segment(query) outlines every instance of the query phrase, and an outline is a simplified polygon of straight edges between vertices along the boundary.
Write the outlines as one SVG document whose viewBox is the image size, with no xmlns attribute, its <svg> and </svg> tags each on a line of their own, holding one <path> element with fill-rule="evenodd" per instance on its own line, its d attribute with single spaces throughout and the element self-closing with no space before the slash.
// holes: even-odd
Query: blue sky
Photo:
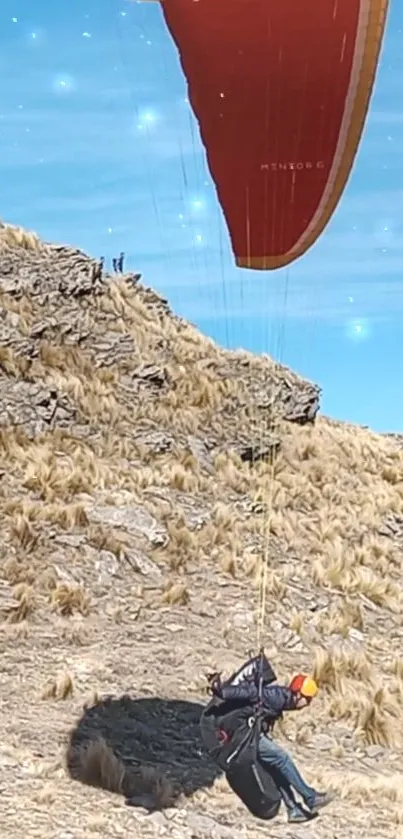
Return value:
<svg viewBox="0 0 403 839">
<path fill-rule="evenodd" d="M 186 85 L 175 48 L 166 29 L 158 4 L 133 0 L 71 0 L 50 5 L 47 0 L 2 0 L 0 8 L 0 69 L 3 82 L 0 100 L 0 147 L 1 219 L 33 228 L 44 238 L 73 244 L 108 261 L 122 249 L 127 252 L 127 267 L 141 271 L 146 282 L 167 295 L 174 308 L 224 345 L 267 352 L 322 385 L 322 412 L 381 430 L 403 430 L 403 64 L 403 3 L 392 0 L 385 40 L 370 112 L 354 170 L 334 217 L 314 247 L 290 267 L 274 272 L 250 272 L 234 268 L 228 235 L 206 162 L 197 124 L 186 98 Z"/>
</svg>

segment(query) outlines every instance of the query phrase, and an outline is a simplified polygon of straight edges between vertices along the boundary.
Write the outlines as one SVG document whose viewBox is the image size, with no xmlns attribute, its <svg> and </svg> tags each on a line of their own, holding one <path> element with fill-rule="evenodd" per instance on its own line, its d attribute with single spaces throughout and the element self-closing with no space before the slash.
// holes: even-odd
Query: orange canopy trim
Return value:
<svg viewBox="0 0 403 839">
<path fill-rule="evenodd" d="M 363 129 L 374 80 L 386 19 L 388 0 L 280 0 L 164 0 L 161 6 L 166 23 L 178 48 L 181 62 L 188 84 L 190 102 L 198 120 L 209 166 L 228 227 L 237 265 L 245 268 L 272 269 L 287 265 L 300 256 L 316 241 L 337 206 L 350 173 Z"/>
</svg>

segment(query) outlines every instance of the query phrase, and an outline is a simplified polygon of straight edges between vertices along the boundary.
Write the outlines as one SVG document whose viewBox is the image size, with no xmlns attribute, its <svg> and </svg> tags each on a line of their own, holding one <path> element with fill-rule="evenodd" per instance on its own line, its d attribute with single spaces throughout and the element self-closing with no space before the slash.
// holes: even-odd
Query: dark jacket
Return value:
<svg viewBox="0 0 403 839">
<path fill-rule="evenodd" d="M 282 717 L 284 711 L 296 710 L 297 697 L 288 687 L 272 684 L 263 686 L 262 695 L 262 701 L 265 713 L 265 717 L 270 727 L 274 724 L 274 722 Z M 259 701 L 258 687 L 252 682 L 244 682 L 236 686 L 216 684 L 213 692 L 220 698 L 224 700 L 238 700 L 253 705 Z"/>
</svg>

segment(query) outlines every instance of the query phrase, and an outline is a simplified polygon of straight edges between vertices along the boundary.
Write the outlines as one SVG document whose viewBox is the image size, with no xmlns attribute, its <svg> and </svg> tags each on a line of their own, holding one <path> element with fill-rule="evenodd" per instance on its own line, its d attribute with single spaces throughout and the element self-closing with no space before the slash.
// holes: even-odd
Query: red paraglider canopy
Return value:
<svg viewBox="0 0 403 839">
<path fill-rule="evenodd" d="M 189 88 L 189 98 L 198 120 L 210 168 L 229 229 L 234 253 L 238 266 L 259 269 L 276 268 L 292 262 L 313 244 L 327 223 L 340 198 L 351 168 L 362 131 L 376 69 L 389 0 L 162 0 L 161 5 L 166 22 L 178 47 Z"/>
</svg>

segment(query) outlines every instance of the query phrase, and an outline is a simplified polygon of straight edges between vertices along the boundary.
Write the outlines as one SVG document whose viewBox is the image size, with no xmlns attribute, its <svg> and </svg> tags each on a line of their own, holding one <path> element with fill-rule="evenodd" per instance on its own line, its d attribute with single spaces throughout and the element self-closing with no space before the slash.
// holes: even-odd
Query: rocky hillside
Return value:
<svg viewBox="0 0 403 839">
<path fill-rule="evenodd" d="M 318 416 L 319 389 L 263 356 L 224 351 L 170 311 L 166 301 L 141 284 L 139 275 L 111 276 L 79 250 L 45 244 L 26 231 L 3 224 L 0 228 L 0 637 L 2 672 L 0 699 L 1 822 L 6 835 L 31 838 L 149 837 L 238 839 L 257 836 L 318 838 L 401 837 L 403 818 L 402 747 L 403 699 L 402 622 L 403 454 L 400 438 L 382 436 Z M 215 668 L 229 673 L 257 643 L 257 615 L 263 555 L 267 560 L 267 597 L 262 638 L 281 680 L 302 668 L 313 669 L 322 688 L 316 706 L 286 721 L 278 735 L 296 757 L 306 779 L 336 792 L 336 800 L 310 826 L 289 828 L 282 815 L 268 826 L 253 820 L 199 748 L 198 718 L 205 695 L 205 674 Z M 152 808 L 125 806 L 129 795 Z"/>
</svg>

